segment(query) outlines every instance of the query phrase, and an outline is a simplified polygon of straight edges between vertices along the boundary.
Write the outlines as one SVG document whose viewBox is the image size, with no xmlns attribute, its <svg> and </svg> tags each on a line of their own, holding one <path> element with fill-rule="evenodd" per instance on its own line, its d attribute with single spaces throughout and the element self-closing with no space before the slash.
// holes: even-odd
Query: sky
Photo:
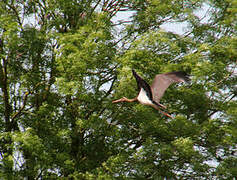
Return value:
<svg viewBox="0 0 237 180">
<path fill-rule="evenodd" d="M 172 32 L 177 34 L 181 35 L 185 34 L 185 30 L 187 29 L 187 23 L 183 22 L 184 23 L 173 22 L 169 22 L 161 25 L 160 28 L 165 30 L 166 31 Z M 206 4 L 203 4 L 202 8 L 196 11 L 194 14 L 202 20 L 201 22 L 204 23 L 208 22 L 209 17 L 208 14 L 210 8 L 211 7 Z M 112 21 L 117 22 L 121 21 L 119 20 L 127 21 L 132 19 L 130 18 L 134 12 L 135 11 L 121 11 L 123 12 L 118 12 L 116 16 L 114 17 L 113 17 Z"/>
</svg>

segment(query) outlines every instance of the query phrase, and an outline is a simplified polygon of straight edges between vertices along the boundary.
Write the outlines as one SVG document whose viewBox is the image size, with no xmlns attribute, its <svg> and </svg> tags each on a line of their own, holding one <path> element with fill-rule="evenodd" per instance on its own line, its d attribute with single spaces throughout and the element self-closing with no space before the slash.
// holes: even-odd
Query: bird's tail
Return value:
<svg viewBox="0 0 237 180">
<path fill-rule="evenodd" d="M 162 105 L 163 104 L 158 103 L 153 100 L 152 102 L 157 106 L 161 108 L 166 109 L 166 106 Z"/>
</svg>

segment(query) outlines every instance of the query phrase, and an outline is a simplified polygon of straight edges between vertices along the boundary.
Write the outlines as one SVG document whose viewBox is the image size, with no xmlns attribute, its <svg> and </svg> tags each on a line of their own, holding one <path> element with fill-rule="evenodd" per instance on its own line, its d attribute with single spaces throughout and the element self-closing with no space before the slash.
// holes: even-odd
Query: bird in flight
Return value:
<svg viewBox="0 0 237 180">
<path fill-rule="evenodd" d="M 151 85 L 151 86 L 134 71 L 136 70 L 132 70 L 133 75 L 135 78 L 137 83 L 138 89 L 138 94 L 135 98 L 131 99 L 124 97 L 120 99 L 112 101 L 112 103 L 127 102 L 133 102 L 137 101 L 141 103 L 142 104 L 151 106 L 159 111 L 166 116 L 171 118 L 173 117 L 169 114 L 161 110 L 162 109 L 160 108 L 165 109 L 167 108 L 163 105 L 159 103 L 166 90 L 171 84 L 181 82 L 189 82 L 190 80 L 189 75 L 186 73 L 182 71 L 170 72 L 156 75 Z"/>
</svg>

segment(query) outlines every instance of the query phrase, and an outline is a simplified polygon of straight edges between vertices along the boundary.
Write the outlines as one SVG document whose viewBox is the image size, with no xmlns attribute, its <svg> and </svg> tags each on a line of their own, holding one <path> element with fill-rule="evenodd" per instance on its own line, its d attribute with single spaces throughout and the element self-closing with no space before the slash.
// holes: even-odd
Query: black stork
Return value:
<svg viewBox="0 0 237 180">
<path fill-rule="evenodd" d="M 137 83 L 138 89 L 138 94 L 135 98 L 131 99 L 124 97 L 120 99 L 112 101 L 112 103 L 127 102 L 132 102 L 137 101 L 141 103 L 142 104 L 151 106 L 156 109 L 158 110 L 166 116 L 171 118 L 173 117 L 159 108 L 166 109 L 165 105 L 159 104 L 160 100 L 164 94 L 165 90 L 173 83 L 184 82 L 189 82 L 190 80 L 189 75 L 186 73 L 182 71 L 170 72 L 156 75 L 151 85 L 151 86 L 134 71 L 136 70 L 132 70 L 133 75 L 135 78 Z"/>
</svg>

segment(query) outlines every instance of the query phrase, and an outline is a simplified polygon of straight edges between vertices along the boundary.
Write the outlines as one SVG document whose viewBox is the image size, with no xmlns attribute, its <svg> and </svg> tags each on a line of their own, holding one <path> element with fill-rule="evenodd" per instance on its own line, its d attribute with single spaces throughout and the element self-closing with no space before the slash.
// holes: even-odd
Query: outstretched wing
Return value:
<svg viewBox="0 0 237 180">
<path fill-rule="evenodd" d="M 153 95 L 153 100 L 158 103 L 164 94 L 165 90 L 173 83 L 183 82 L 187 82 L 191 80 L 190 79 L 188 75 L 184 72 L 180 71 L 176 72 L 172 72 L 161 74 L 156 75 L 153 81 L 151 86 L 151 90 Z"/>
<path fill-rule="evenodd" d="M 148 83 L 135 72 L 135 70 L 132 70 L 133 76 L 135 77 L 137 84 L 138 88 L 138 92 L 140 92 L 141 88 L 143 88 L 147 94 L 147 95 L 151 100 L 152 98 L 152 92 L 150 87 Z"/>
</svg>

